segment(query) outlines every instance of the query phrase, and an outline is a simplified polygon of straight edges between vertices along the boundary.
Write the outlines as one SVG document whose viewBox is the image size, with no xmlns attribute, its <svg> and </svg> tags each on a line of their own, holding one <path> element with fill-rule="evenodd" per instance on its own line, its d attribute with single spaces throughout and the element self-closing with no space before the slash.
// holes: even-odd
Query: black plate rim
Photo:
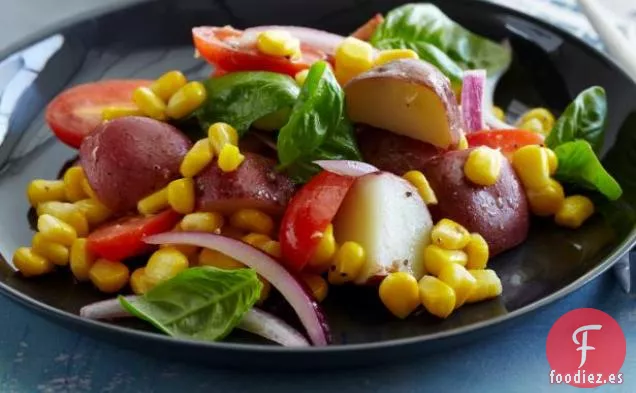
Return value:
<svg viewBox="0 0 636 393">
<path fill-rule="evenodd" d="M 636 244 L 636 227 L 634 227 L 623 241 L 598 265 L 574 281 L 552 294 L 507 314 L 458 328 L 426 335 L 368 343 L 344 344 L 315 347 L 285 347 L 273 345 L 265 345 L 238 343 L 197 341 L 172 337 L 153 332 L 142 331 L 84 318 L 70 312 L 53 307 L 23 293 L 0 281 L 0 292 L 14 301 L 48 317 L 52 317 L 60 322 L 65 321 L 100 333 L 115 334 L 123 338 L 149 340 L 159 344 L 178 345 L 193 349 L 228 350 L 239 352 L 268 354 L 287 353 L 307 354 L 370 351 L 391 347 L 396 348 L 460 336 L 507 322 L 548 305 L 579 289 L 606 271 Z M 63 29 L 93 18 L 140 5 L 152 0 L 134 0 L 129 3 L 110 5 L 86 12 L 64 20 L 48 28 L 36 31 L 0 52 L 0 62 L 23 49 L 58 32 Z M 609 56 L 568 31 L 532 16 L 509 7 L 484 0 L 479 1 L 487 8 L 529 21 L 546 29 L 557 33 L 562 37 L 576 44 L 592 56 L 602 61 L 627 80 L 631 80 L 625 71 Z"/>
</svg>

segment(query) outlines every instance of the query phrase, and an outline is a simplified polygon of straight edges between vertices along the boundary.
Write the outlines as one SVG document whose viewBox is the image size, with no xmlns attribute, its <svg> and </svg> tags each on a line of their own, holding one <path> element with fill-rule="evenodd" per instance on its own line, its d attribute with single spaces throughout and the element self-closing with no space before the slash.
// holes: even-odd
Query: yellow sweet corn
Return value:
<svg viewBox="0 0 636 393">
<path fill-rule="evenodd" d="M 69 249 L 66 247 L 60 244 L 52 242 L 43 237 L 40 233 L 36 233 L 33 237 L 32 242 L 32 250 L 55 264 L 61 266 L 67 265 L 69 261 Z"/>
<path fill-rule="evenodd" d="M 43 237 L 52 242 L 61 244 L 70 247 L 77 237 L 77 232 L 73 227 L 56 217 L 49 214 L 44 214 L 38 217 L 37 226 L 38 231 L 42 234 Z"/>
<path fill-rule="evenodd" d="M 208 140 L 214 154 L 219 155 L 223 147 L 227 144 L 238 146 L 238 133 L 235 128 L 230 125 L 226 123 L 219 122 L 211 125 L 208 130 Z"/>
<path fill-rule="evenodd" d="M 259 247 L 262 251 L 274 258 L 279 259 L 282 257 L 281 249 L 280 244 L 279 242 L 274 240 L 270 240 Z"/>
<path fill-rule="evenodd" d="M 87 247 L 85 238 L 78 238 L 73 243 L 70 250 L 70 267 L 73 274 L 78 281 L 85 281 L 89 280 L 89 272 L 95 261 L 95 257 L 90 252 Z"/>
<path fill-rule="evenodd" d="M 181 219 L 180 226 L 181 230 L 191 232 L 199 232 L 218 233 L 224 224 L 224 219 L 222 215 L 212 212 L 197 212 L 188 214 Z"/>
<path fill-rule="evenodd" d="M 459 250 L 464 248 L 469 242 L 471 238 L 469 233 L 463 226 L 452 220 L 448 219 L 442 219 L 432 228 L 431 235 L 431 240 L 433 244 L 448 250 Z"/>
<path fill-rule="evenodd" d="M 320 272 L 328 271 L 336 251 L 336 243 L 333 231 L 333 225 L 330 223 L 323 233 L 314 253 L 308 263 L 308 267 L 313 271 Z"/>
<path fill-rule="evenodd" d="M 458 150 L 464 150 L 468 149 L 469 146 L 468 143 L 466 136 L 462 133 L 462 134 L 460 137 L 457 147 Z"/>
<path fill-rule="evenodd" d="M 487 242 L 480 234 L 476 233 L 472 233 L 470 236 L 470 240 L 466 246 L 465 245 L 464 251 L 467 255 L 466 269 L 485 269 L 489 258 L 489 247 Z"/>
<path fill-rule="evenodd" d="M 65 201 L 66 197 L 65 185 L 62 180 L 47 180 L 37 179 L 30 182 L 27 189 L 27 196 L 31 205 L 35 207 L 40 203 L 50 201 Z"/>
<path fill-rule="evenodd" d="M 88 197 L 97 201 L 99 200 L 96 193 L 95 192 L 86 178 L 82 182 L 82 187 L 85 193 Z"/>
<path fill-rule="evenodd" d="M 316 301 L 321 302 L 325 299 L 328 293 L 328 284 L 323 277 L 317 274 L 303 274 L 301 277 L 303 281 L 309 288 L 313 296 Z"/>
<path fill-rule="evenodd" d="M 404 174 L 403 178 L 408 181 L 417 189 L 418 193 L 424 202 L 428 205 L 434 205 L 438 203 L 436 196 L 428 181 L 425 176 L 422 172 L 416 170 L 412 170 Z"/>
<path fill-rule="evenodd" d="M 421 278 L 418 284 L 420 300 L 425 309 L 430 313 L 440 318 L 444 319 L 451 315 L 456 306 L 456 295 L 454 290 L 447 284 L 435 277 L 427 275 Z"/>
<path fill-rule="evenodd" d="M 132 116 L 143 116 L 144 114 L 141 110 L 134 106 L 112 106 L 102 109 L 101 115 L 102 113 L 102 120 L 105 121 L 113 120 L 118 118 Z"/>
<path fill-rule="evenodd" d="M 133 91 L 133 101 L 142 113 L 147 116 L 160 121 L 163 121 L 167 119 L 165 102 L 159 97 L 148 87 L 139 87 Z"/>
<path fill-rule="evenodd" d="M 356 242 L 347 241 L 337 250 L 334 256 L 333 262 L 329 270 L 328 277 L 330 283 L 335 284 L 341 284 L 347 282 L 354 281 L 360 273 L 366 261 L 366 254 L 364 248 Z"/>
<path fill-rule="evenodd" d="M 390 312 L 399 318 L 404 319 L 416 309 L 420 303 L 419 289 L 417 280 L 411 275 L 405 272 L 394 272 L 385 277 L 381 283 L 379 289 L 379 295 L 381 300 Z"/>
<path fill-rule="evenodd" d="M 165 102 L 168 102 L 173 95 L 180 89 L 187 84 L 187 79 L 183 73 L 177 70 L 173 70 L 165 73 L 153 82 L 150 88 L 157 96 Z"/>
<path fill-rule="evenodd" d="M 193 178 L 183 178 L 181 179 L 175 180 L 170 183 L 167 188 L 167 196 L 168 202 L 172 209 L 177 212 L 183 214 L 191 213 L 194 209 L 196 200 L 195 189 L 195 184 Z"/>
<path fill-rule="evenodd" d="M 152 289 L 154 286 L 150 281 L 145 274 L 145 268 L 141 267 L 134 270 L 130 278 L 130 285 L 133 291 L 137 295 L 143 295 Z"/>
<path fill-rule="evenodd" d="M 220 169 L 224 172 L 232 172 L 238 169 L 241 163 L 244 161 L 245 157 L 240 151 L 238 147 L 230 144 L 226 144 L 222 148 L 218 158 L 218 165 Z"/>
<path fill-rule="evenodd" d="M 231 215 L 230 220 L 230 224 L 234 227 L 247 231 L 269 235 L 274 231 L 274 221 L 270 216 L 256 209 L 240 209 Z"/>
<path fill-rule="evenodd" d="M 205 167 L 209 165 L 213 158 L 211 147 L 208 139 L 203 139 L 198 141 L 197 141 L 185 156 L 180 166 L 180 172 L 183 177 L 192 178 L 201 172 Z"/>
<path fill-rule="evenodd" d="M 268 242 L 272 240 L 269 236 L 259 233 L 250 233 L 247 235 L 243 236 L 241 240 L 246 243 L 251 245 L 259 249 Z"/>
<path fill-rule="evenodd" d="M 540 132 L 547 135 L 551 131 L 554 126 L 555 122 L 555 117 L 550 111 L 545 108 L 535 108 L 530 110 L 523 114 L 518 123 L 518 124 L 523 125 L 532 122 L 536 123 L 531 131 L 535 131 Z M 523 127 L 519 127 L 523 129 Z"/>
<path fill-rule="evenodd" d="M 513 167 L 520 179 L 526 189 L 540 189 L 549 185 L 550 179 L 550 174 L 548 156 L 545 149 L 538 145 L 527 145 L 515 151 L 513 155 L 512 162 Z"/>
<path fill-rule="evenodd" d="M 593 202 L 587 197 L 579 195 L 574 195 L 566 198 L 557 212 L 555 216 L 555 221 L 558 225 L 574 229 L 578 228 L 590 217 L 594 214 L 595 210 Z"/>
<path fill-rule="evenodd" d="M 438 278 L 450 286 L 455 291 L 456 299 L 456 308 L 461 307 L 469 296 L 476 286 L 476 280 L 462 265 L 454 263 L 444 265 L 439 274 Z"/>
<path fill-rule="evenodd" d="M 269 282 L 259 275 L 258 277 L 262 284 L 262 286 L 259 298 L 257 301 L 257 305 L 262 305 L 268 298 L 271 292 L 271 285 Z"/>
<path fill-rule="evenodd" d="M 63 179 L 65 190 L 66 199 L 71 202 L 75 202 L 84 199 L 88 197 L 83 188 L 83 183 L 86 179 L 84 171 L 81 167 L 75 166 L 68 169 L 65 173 Z"/>
<path fill-rule="evenodd" d="M 369 43 L 358 39 L 354 37 L 348 37 L 337 47 L 335 55 L 335 68 L 338 76 L 342 77 L 346 75 L 346 80 L 338 79 L 341 84 L 346 83 L 350 78 L 368 70 L 373 66 L 374 58 L 374 49 Z"/>
<path fill-rule="evenodd" d="M 188 268 L 189 262 L 188 257 L 175 248 L 171 247 L 167 247 L 165 248 L 161 248 L 153 253 L 149 259 L 145 268 L 145 274 L 150 283 L 157 284 L 175 276 L 182 271 Z"/>
<path fill-rule="evenodd" d="M 506 120 L 505 119 L 505 113 L 502 108 L 498 107 L 499 106 L 494 106 L 492 110 L 492 112 L 496 118 L 502 121 Z"/>
<path fill-rule="evenodd" d="M 298 85 L 302 87 L 304 84 L 306 79 L 309 72 L 310 71 L 307 69 L 297 72 L 294 77 Z"/>
<path fill-rule="evenodd" d="M 90 281 L 102 292 L 107 293 L 114 293 L 119 291 L 128 283 L 129 277 L 129 270 L 126 265 L 118 261 L 112 261 L 104 259 L 98 259 L 92 266 L 90 269 L 89 274 Z"/>
<path fill-rule="evenodd" d="M 419 58 L 418 54 L 414 51 L 410 49 L 388 49 L 386 50 L 381 50 L 377 55 L 373 64 L 373 66 L 379 66 L 396 60 L 405 59 L 417 59 Z"/>
<path fill-rule="evenodd" d="M 75 204 L 63 202 L 49 201 L 50 202 L 45 202 L 38 205 L 36 211 L 38 216 L 49 214 L 63 221 L 73 227 L 79 237 L 87 236 L 89 231 L 89 224 L 87 218 L 80 208 Z"/>
<path fill-rule="evenodd" d="M 144 215 L 148 215 L 155 214 L 169 207 L 167 187 L 155 192 L 140 200 L 137 205 L 137 209 L 140 213 Z"/>
<path fill-rule="evenodd" d="M 469 273 L 475 278 L 476 282 L 475 288 L 469 295 L 466 300 L 466 303 L 473 303 L 482 301 L 499 296 L 502 292 L 502 283 L 494 270 L 487 269 L 489 270 L 468 270 Z"/>
<path fill-rule="evenodd" d="M 555 174 L 557 169 L 558 169 L 558 159 L 554 151 L 548 148 L 544 148 L 545 152 L 546 152 L 548 161 L 549 173 L 551 176 Z"/>
<path fill-rule="evenodd" d="M 256 45 L 259 51 L 270 56 L 285 57 L 299 57 L 300 53 L 300 41 L 285 30 L 269 30 L 259 33 L 257 38 Z"/>
<path fill-rule="evenodd" d="M 543 129 L 543 125 L 539 119 L 533 118 L 531 118 L 517 125 L 519 129 L 537 133 L 544 134 L 545 134 L 545 130 Z"/>
<path fill-rule="evenodd" d="M 501 172 L 501 166 L 502 154 L 497 150 L 484 146 L 480 146 L 471 151 L 464 165 L 464 174 L 470 181 L 478 185 L 485 186 L 489 186 L 494 185 L 497 181 Z"/>
<path fill-rule="evenodd" d="M 188 83 L 175 92 L 170 99 L 167 105 L 166 112 L 167 116 L 173 119 L 180 119 L 189 115 L 201 106 L 207 97 L 207 93 L 205 87 L 201 82 L 195 81 Z"/>
<path fill-rule="evenodd" d="M 50 272 L 54 269 L 55 265 L 44 257 L 38 254 L 28 247 L 20 247 L 15 252 L 13 258 L 13 264 L 21 273 L 24 277 L 30 277 L 42 275 Z"/>
<path fill-rule="evenodd" d="M 528 189 L 527 192 L 528 201 L 530 205 L 530 208 L 533 214 L 544 217 L 553 215 L 557 213 L 563 204 L 565 199 L 565 194 L 563 188 L 560 183 L 553 179 L 550 179 L 548 185 L 539 189 Z"/>
<path fill-rule="evenodd" d="M 203 248 L 199 254 L 198 263 L 201 266 L 211 266 L 216 267 L 222 269 L 230 270 L 234 269 L 245 268 L 245 265 L 226 255 L 216 250 L 207 249 Z"/>
<path fill-rule="evenodd" d="M 424 251 L 424 265 L 427 272 L 433 275 L 438 276 L 443 268 L 447 265 L 452 264 L 457 264 L 461 266 L 466 265 L 468 258 L 467 254 L 463 251 L 457 250 L 447 250 L 432 244 L 426 247 Z"/>
<path fill-rule="evenodd" d="M 94 227 L 100 224 L 109 219 L 112 213 L 108 208 L 95 199 L 88 198 L 74 203 L 75 207 L 76 205 L 84 215 L 90 227 Z"/>
</svg>

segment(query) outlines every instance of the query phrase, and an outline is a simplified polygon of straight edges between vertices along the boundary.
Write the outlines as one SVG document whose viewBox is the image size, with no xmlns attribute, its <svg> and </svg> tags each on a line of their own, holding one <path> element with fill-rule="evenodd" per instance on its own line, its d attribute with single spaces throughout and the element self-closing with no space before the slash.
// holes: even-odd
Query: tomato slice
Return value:
<svg viewBox="0 0 636 393">
<path fill-rule="evenodd" d="M 147 236 L 164 232 L 171 230 L 180 221 L 181 215 L 171 210 L 167 210 L 154 216 L 140 216 L 124 217 L 118 220 L 103 226 L 90 233 L 87 239 L 87 246 L 89 251 L 102 258 L 115 261 L 119 261 L 131 257 L 146 253 L 150 248 L 148 244 L 144 243 L 143 239 Z"/>
<path fill-rule="evenodd" d="M 199 53 L 209 62 L 228 72 L 241 71 L 268 71 L 286 74 L 293 76 L 298 72 L 308 68 L 316 61 L 328 59 L 325 53 L 305 44 L 301 44 L 302 59 L 295 61 L 285 58 L 266 55 L 253 48 L 239 46 L 239 40 L 244 32 L 228 27 L 197 27 L 192 29 L 194 44 Z"/>
<path fill-rule="evenodd" d="M 132 100 L 132 93 L 137 87 L 150 85 L 153 81 L 145 80 L 107 80 L 79 85 L 66 90 L 54 98 L 47 107 L 45 117 L 49 126 L 60 140 L 71 147 L 78 148 L 86 135 L 102 122 L 102 109 L 109 106 L 126 107 L 134 107 Z"/>
<path fill-rule="evenodd" d="M 524 130 L 512 129 L 507 129 L 503 130 L 487 130 L 466 134 L 466 139 L 470 147 L 483 146 L 487 146 L 493 148 L 499 148 L 503 153 L 507 155 L 526 145 L 542 145 L 544 142 L 544 136 L 538 133 Z"/>
<path fill-rule="evenodd" d="M 354 37 L 364 41 L 369 41 L 373 35 L 378 26 L 383 23 L 384 19 L 382 14 L 378 13 L 363 25 L 361 26 L 355 31 L 350 35 Z"/>
<path fill-rule="evenodd" d="M 282 219 L 279 236 L 283 261 L 288 269 L 295 272 L 301 271 L 310 260 L 320 240 L 320 236 L 331 222 L 336 214 L 347 192 L 354 183 L 355 178 L 324 171 L 316 175 L 297 192 L 290 201 Z"/>
</svg>

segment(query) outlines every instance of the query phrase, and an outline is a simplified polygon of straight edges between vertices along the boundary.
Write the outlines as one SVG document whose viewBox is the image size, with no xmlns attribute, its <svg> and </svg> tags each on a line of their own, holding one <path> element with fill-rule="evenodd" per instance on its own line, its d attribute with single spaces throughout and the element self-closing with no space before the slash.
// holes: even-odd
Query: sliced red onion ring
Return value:
<svg viewBox="0 0 636 393">
<path fill-rule="evenodd" d="M 486 70 L 469 70 L 464 72 L 461 96 L 461 106 L 463 119 L 466 133 L 470 133 L 485 129 L 483 113 L 485 93 L 486 75 Z"/>
<path fill-rule="evenodd" d="M 301 43 L 322 51 L 328 55 L 333 56 L 337 48 L 345 37 L 324 31 L 305 27 L 293 26 L 279 26 L 274 25 L 270 26 L 261 26 L 249 28 L 245 30 L 239 41 L 240 47 L 250 47 L 254 45 L 259 32 L 270 30 L 283 30 L 288 32 L 293 36 L 301 41 Z"/>
<path fill-rule="evenodd" d="M 275 260 L 265 253 L 243 242 L 215 234 L 192 232 L 169 232 L 148 237 L 144 240 L 150 244 L 180 244 L 197 246 L 216 250 L 243 263 L 254 270 L 272 284 L 285 298 L 295 311 L 307 331 L 312 343 L 317 346 L 323 346 L 328 344 L 330 340 L 329 330 L 323 313 L 310 294 L 306 292 L 305 287 Z"/>
<path fill-rule="evenodd" d="M 247 312 L 237 327 L 242 330 L 258 335 L 272 341 L 288 347 L 305 347 L 310 345 L 306 339 L 297 331 L 286 323 L 275 316 L 256 308 L 253 308 Z M 90 304 L 81 308 L 79 316 L 89 319 L 97 320 L 108 319 L 115 319 L 133 317 L 133 315 L 129 313 L 122 307 L 120 301 L 116 298 Z M 128 301 L 133 301 L 137 296 L 127 296 Z"/>
<path fill-rule="evenodd" d="M 326 171 L 345 176 L 358 177 L 371 173 L 380 171 L 374 166 L 364 162 L 347 160 L 319 160 L 313 162 Z"/>
</svg>

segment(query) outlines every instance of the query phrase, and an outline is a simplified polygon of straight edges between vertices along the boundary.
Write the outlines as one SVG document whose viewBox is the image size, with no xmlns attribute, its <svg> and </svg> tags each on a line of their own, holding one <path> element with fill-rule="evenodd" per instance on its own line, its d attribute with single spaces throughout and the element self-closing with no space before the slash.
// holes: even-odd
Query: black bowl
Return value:
<svg viewBox="0 0 636 393">
<path fill-rule="evenodd" d="M 476 32 L 498 40 L 509 38 L 515 53 L 514 63 L 497 90 L 496 102 L 506 108 L 515 100 L 528 106 L 547 106 L 559 114 L 577 93 L 594 84 L 606 88 L 610 106 L 605 158 L 607 165 L 625 189 L 625 197 L 614 209 L 609 221 L 598 217 L 577 231 L 561 229 L 549 222 L 535 221 L 527 243 L 492 260 L 492 265 L 503 279 L 504 293 L 499 299 L 464 307 L 444 322 L 421 313 L 401 322 L 390 316 L 379 303 L 374 289 L 342 288 L 333 291 L 324 305 L 334 333 L 335 345 L 325 348 L 291 349 L 270 345 L 251 336 L 235 334 L 223 343 L 207 343 L 177 340 L 155 333 L 142 323 L 111 324 L 84 320 L 76 316 L 81 306 L 105 297 L 87 284 L 75 284 L 68 271 L 28 281 L 15 274 L 9 262 L 0 264 L 0 290 L 11 297 L 72 329 L 78 329 L 122 345 L 154 353 L 226 366 L 273 368 L 331 367 L 384 362 L 409 355 L 417 355 L 477 339 L 572 292 L 605 271 L 636 242 L 633 217 L 635 158 L 635 139 L 629 135 L 636 132 L 636 86 L 610 60 L 571 35 L 528 16 L 484 2 L 459 0 L 436 2 L 452 18 Z M 54 139 L 43 121 L 43 108 L 52 97 L 66 87 L 83 82 L 112 78 L 152 78 L 169 69 L 182 69 L 192 78 L 204 78 L 211 69 L 201 61 L 194 59 L 189 28 L 199 25 L 233 25 L 238 28 L 266 24 L 287 24 L 313 26 L 346 35 L 372 15 L 400 5 L 400 1 L 378 0 L 267 1 L 267 5 L 254 0 L 186 0 L 140 3 L 72 22 L 35 36 L 0 56 L 0 60 L 47 37 L 48 41 L 40 45 L 40 55 L 48 59 L 45 64 L 32 56 L 11 85 L 19 98 L 7 121 L 0 123 L 7 133 L 0 149 L 0 223 L 0 252 L 8 261 L 18 246 L 29 243 L 33 232 L 28 223 L 28 204 L 23 191 L 32 178 L 54 178 L 74 152 Z"/>
</svg>

